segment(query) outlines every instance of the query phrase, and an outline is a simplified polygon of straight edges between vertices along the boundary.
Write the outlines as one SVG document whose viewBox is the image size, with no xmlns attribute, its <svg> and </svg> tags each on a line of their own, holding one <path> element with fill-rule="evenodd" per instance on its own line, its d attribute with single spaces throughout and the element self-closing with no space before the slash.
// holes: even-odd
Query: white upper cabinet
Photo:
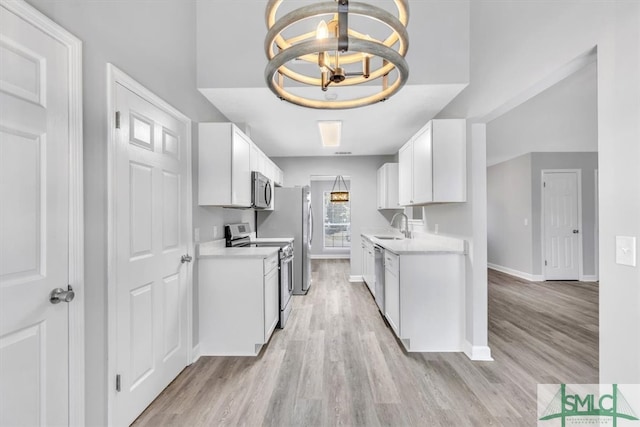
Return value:
<svg viewBox="0 0 640 427">
<path fill-rule="evenodd" d="M 199 188 L 198 201 L 199 205 L 240 207 L 251 207 L 251 142 L 233 123 L 199 123 Z"/>
<path fill-rule="evenodd" d="M 251 171 L 257 171 L 268 177 L 275 184 L 282 185 L 283 179 L 283 173 L 251 140 L 248 136 L 232 123 L 199 123 L 199 188 L 198 201 L 199 205 L 234 207 L 238 208 L 251 207 Z"/>
<path fill-rule="evenodd" d="M 430 121 L 408 142 L 399 150 L 399 205 L 418 205 L 430 203 L 455 202 L 466 202 L 466 124 L 464 119 L 440 119 Z"/>
<path fill-rule="evenodd" d="M 377 176 L 377 209 L 397 209 L 401 208 L 398 201 L 398 181 L 399 177 L 398 172 L 398 163 L 387 163 L 378 169 Z"/>
</svg>

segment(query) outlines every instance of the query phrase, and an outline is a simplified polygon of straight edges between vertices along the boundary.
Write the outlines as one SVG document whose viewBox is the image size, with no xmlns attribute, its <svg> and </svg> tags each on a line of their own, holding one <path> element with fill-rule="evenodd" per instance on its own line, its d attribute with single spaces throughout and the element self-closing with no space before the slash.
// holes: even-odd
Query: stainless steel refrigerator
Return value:
<svg viewBox="0 0 640 427">
<path fill-rule="evenodd" d="M 294 281 L 293 294 L 298 295 L 303 295 L 307 293 L 311 284 L 311 267 L 310 254 L 313 232 L 313 213 L 311 205 L 310 186 L 288 188 L 275 187 L 274 211 L 257 211 L 256 220 L 256 231 L 257 237 L 294 237 L 294 272 L 293 277 Z"/>
</svg>

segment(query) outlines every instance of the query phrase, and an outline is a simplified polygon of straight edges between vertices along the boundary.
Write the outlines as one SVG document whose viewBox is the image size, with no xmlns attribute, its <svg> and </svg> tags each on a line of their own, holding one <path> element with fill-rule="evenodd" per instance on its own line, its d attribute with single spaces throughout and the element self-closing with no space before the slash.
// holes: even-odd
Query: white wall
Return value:
<svg viewBox="0 0 640 427">
<path fill-rule="evenodd" d="M 640 236 L 640 143 L 640 2 L 559 2 L 510 0 L 497 2 L 471 1 L 471 83 L 438 117 L 464 117 L 483 123 L 481 117 L 489 114 L 560 69 L 577 57 L 597 47 L 598 73 L 598 132 L 600 215 L 600 382 L 640 383 L 640 335 L 637 328 L 640 322 L 640 269 L 615 264 L 615 235 Z M 477 125 L 469 140 L 469 202 L 461 205 L 444 205 L 426 209 L 429 223 L 439 222 L 443 231 L 464 233 L 472 236 L 471 247 L 486 246 L 486 210 L 481 207 L 486 198 L 486 185 L 481 176 L 486 174 L 486 142 L 482 127 Z M 467 313 L 480 340 L 473 336 L 473 343 L 482 343 L 482 330 L 486 330 L 486 280 L 481 251 L 470 253 L 469 262 L 474 270 L 467 285 Z"/>
<path fill-rule="evenodd" d="M 492 165 L 531 152 L 596 152 L 598 143 L 597 110 L 597 64 L 593 62 L 536 96 L 487 124 L 487 164 Z"/>
<path fill-rule="evenodd" d="M 361 276 L 362 272 L 361 265 L 361 253 L 360 238 L 361 230 L 365 228 L 385 227 L 389 226 L 388 218 L 377 210 L 377 170 L 382 164 L 392 161 L 393 156 L 351 156 L 347 157 L 273 157 L 274 162 L 284 171 L 284 185 L 288 187 L 309 185 L 311 175 L 340 175 L 349 176 L 350 181 L 351 217 L 351 275 Z"/>
<path fill-rule="evenodd" d="M 86 425 L 106 425 L 107 397 L 106 359 L 107 351 L 106 303 L 107 249 L 107 135 L 106 66 L 110 61 L 195 121 L 219 121 L 225 118 L 196 90 L 195 55 L 196 44 L 195 31 L 196 14 L 194 3 L 177 0 L 157 2 L 72 1 L 28 0 L 32 5 L 82 40 L 83 44 L 84 182 L 85 214 L 85 259 Z M 213 214 L 222 217 L 222 210 Z"/>
<path fill-rule="evenodd" d="M 527 154 L 487 168 L 487 176 L 488 262 L 492 264 L 528 274 L 532 273 L 532 231 L 531 220 L 532 212 L 531 205 L 532 201 L 531 194 L 531 154 Z"/>
</svg>

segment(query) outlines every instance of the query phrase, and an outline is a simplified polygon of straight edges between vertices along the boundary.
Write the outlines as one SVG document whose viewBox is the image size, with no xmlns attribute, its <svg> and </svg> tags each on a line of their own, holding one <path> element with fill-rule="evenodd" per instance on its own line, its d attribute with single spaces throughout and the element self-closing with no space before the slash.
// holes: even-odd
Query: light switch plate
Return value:
<svg viewBox="0 0 640 427">
<path fill-rule="evenodd" d="M 194 231 L 194 241 L 196 242 L 200 242 L 200 228 L 195 228 Z"/>
<path fill-rule="evenodd" d="M 629 236 L 616 236 L 616 264 L 631 266 L 636 267 L 636 238 Z"/>
<path fill-rule="evenodd" d="M 213 238 L 216 239 L 218 238 L 218 226 L 213 226 Z"/>
</svg>

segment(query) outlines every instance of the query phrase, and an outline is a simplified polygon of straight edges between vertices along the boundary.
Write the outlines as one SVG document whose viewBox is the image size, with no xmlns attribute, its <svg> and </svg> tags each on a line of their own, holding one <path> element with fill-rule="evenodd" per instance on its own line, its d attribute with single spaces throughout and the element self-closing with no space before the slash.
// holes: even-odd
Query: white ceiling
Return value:
<svg viewBox="0 0 640 427">
<path fill-rule="evenodd" d="M 201 89 L 202 93 L 229 119 L 247 130 L 254 142 L 269 156 L 320 156 L 333 155 L 337 152 L 350 152 L 354 155 L 371 155 L 394 154 L 408 139 L 452 100 L 466 85 L 456 84 L 444 85 L 407 85 L 397 94 L 385 102 L 357 109 L 331 111 L 303 108 L 280 100 L 267 88 L 229 88 Z M 317 124 L 318 120 L 342 120 L 342 142 L 340 147 L 322 147 Z M 320 90 L 314 88 L 308 90 Z"/>
</svg>

